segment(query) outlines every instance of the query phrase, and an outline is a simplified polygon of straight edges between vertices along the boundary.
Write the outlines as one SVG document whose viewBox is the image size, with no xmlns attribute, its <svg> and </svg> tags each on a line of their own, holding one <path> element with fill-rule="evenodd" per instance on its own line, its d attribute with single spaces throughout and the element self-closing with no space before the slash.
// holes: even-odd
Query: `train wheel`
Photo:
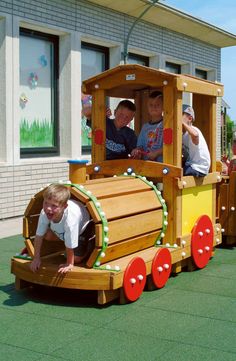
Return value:
<svg viewBox="0 0 236 361">
<path fill-rule="evenodd" d="M 166 282 L 167 282 L 171 272 L 171 267 L 172 265 L 171 260 L 171 256 L 170 251 L 166 248 L 160 248 L 156 253 L 152 263 L 152 276 L 153 282 L 157 288 L 161 288 L 165 286 Z"/>
<path fill-rule="evenodd" d="M 195 264 L 198 268 L 204 268 L 207 264 L 212 254 L 213 242 L 214 233 L 213 226 L 211 219 L 206 215 L 201 215 L 198 219 L 192 231 L 191 243 L 191 247 L 192 257 Z"/>
<path fill-rule="evenodd" d="M 124 293 L 126 297 L 129 301 L 136 301 L 141 295 L 143 291 L 146 281 L 146 267 L 145 263 L 143 259 L 139 257 L 136 257 L 130 261 L 125 271 L 123 283 Z"/>
</svg>

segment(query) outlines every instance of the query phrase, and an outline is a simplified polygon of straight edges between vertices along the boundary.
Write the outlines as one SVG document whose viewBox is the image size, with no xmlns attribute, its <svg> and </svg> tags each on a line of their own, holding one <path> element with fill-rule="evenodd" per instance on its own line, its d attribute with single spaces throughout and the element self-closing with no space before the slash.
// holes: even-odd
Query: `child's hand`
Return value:
<svg viewBox="0 0 236 361">
<path fill-rule="evenodd" d="M 106 109 L 106 117 L 110 118 L 112 116 L 112 112 L 110 108 L 108 106 Z"/>
<path fill-rule="evenodd" d="M 30 269 L 34 272 L 38 271 L 38 269 L 39 269 L 41 265 L 41 261 L 40 258 L 34 258 L 34 259 L 31 264 L 30 267 Z"/>
<path fill-rule="evenodd" d="M 136 159 L 141 159 L 142 153 L 141 154 L 141 149 L 137 148 L 136 148 L 132 150 L 131 154 L 131 158 Z"/>
<path fill-rule="evenodd" d="M 72 270 L 73 269 L 73 265 L 71 264 L 63 264 L 59 265 L 58 273 L 66 273 Z"/>
<path fill-rule="evenodd" d="M 147 156 L 148 160 L 154 161 L 157 157 L 157 153 L 158 152 L 155 151 L 147 153 Z"/>
</svg>

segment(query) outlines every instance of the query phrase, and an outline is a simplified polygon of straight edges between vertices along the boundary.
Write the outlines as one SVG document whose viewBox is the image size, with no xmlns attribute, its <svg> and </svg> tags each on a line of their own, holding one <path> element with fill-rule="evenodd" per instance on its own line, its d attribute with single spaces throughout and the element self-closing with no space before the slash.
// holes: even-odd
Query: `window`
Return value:
<svg viewBox="0 0 236 361">
<path fill-rule="evenodd" d="M 109 67 L 109 48 L 104 47 L 86 43 L 83 42 L 81 47 L 82 61 L 82 80 L 89 78 L 96 75 L 101 72 L 107 70 Z M 82 153 L 87 154 L 91 152 L 91 128 L 85 116 L 82 116 L 81 122 L 82 122 L 81 126 L 82 146 Z M 90 95 L 82 95 L 82 104 L 86 114 L 89 113 L 89 107 L 91 110 L 91 105 L 92 99 Z"/>
<path fill-rule="evenodd" d="M 30 30 L 22 29 L 20 31 L 20 91 L 19 98 L 20 120 L 20 145 L 22 158 L 29 157 L 55 155 L 59 154 L 58 117 L 58 98 L 57 94 L 58 70 L 58 37 Z"/>
<path fill-rule="evenodd" d="M 207 71 L 199 69 L 196 68 L 195 71 L 195 76 L 202 79 L 207 79 Z"/>
<path fill-rule="evenodd" d="M 149 58 L 144 56 L 139 55 L 131 53 L 129 53 L 128 56 L 128 64 L 138 64 L 146 66 L 149 66 Z"/>
<path fill-rule="evenodd" d="M 166 71 L 171 73 L 180 74 L 181 74 L 181 66 L 180 64 L 176 64 L 171 62 L 166 62 L 165 67 L 166 67 Z"/>
</svg>

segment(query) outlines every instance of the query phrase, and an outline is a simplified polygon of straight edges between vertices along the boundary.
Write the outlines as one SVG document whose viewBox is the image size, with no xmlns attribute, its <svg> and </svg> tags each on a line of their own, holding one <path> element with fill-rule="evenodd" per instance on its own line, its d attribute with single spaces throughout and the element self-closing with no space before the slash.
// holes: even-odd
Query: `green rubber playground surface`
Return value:
<svg viewBox="0 0 236 361">
<path fill-rule="evenodd" d="M 179 361 L 236 361 L 236 248 L 218 248 L 213 259 L 209 263 L 206 268 L 199 271 L 181 273 L 176 277 L 171 277 L 164 289 L 149 292 L 145 291 L 137 302 L 121 306 L 115 302 L 105 306 L 97 306 L 96 301 L 96 292 L 65 290 L 41 287 L 35 287 L 22 291 L 16 292 L 14 288 L 14 278 L 10 271 L 10 258 L 23 247 L 23 239 L 19 236 L 0 239 L 0 359 L 4 361 L 58 361 L 62 360 L 71 361 Z"/>
</svg>

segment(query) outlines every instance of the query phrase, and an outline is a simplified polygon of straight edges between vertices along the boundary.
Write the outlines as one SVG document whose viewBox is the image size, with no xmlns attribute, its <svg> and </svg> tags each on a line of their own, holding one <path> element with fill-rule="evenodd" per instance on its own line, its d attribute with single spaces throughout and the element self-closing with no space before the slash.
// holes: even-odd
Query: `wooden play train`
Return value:
<svg viewBox="0 0 236 361">
<path fill-rule="evenodd" d="M 184 269 L 204 268 L 214 253 L 214 247 L 222 242 L 220 218 L 220 190 L 224 180 L 217 169 L 216 154 L 216 129 L 217 97 L 223 95 L 223 85 L 188 76 L 169 73 L 137 65 L 122 65 L 83 82 L 83 92 L 93 96 L 92 162 L 88 165 L 83 161 L 71 160 L 69 165 L 70 169 L 69 181 L 64 183 L 69 187 L 72 199 L 79 200 L 85 204 L 95 224 L 96 235 L 95 246 L 86 264 L 75 266 L 72 271 L 64 275 L 58 274 L 58 265 L 63 263 L 64 243 L 44 241 L 42 252 L 42 265 L 39 271 L 35 273 L 31 272 L 29 265 L 34 254 L 33 244 L 37 223 L 43 200 L 43 190 L 36 194 L 31 200 L 25 212 L 23 234 L 25 240 L 26 250 L 21 254 L 12 258 L 12 272 L 16 278 L 16 288 L 20 289 L 30 284 L 38 284 L 56 287 L 98 291 L 98 304 L 104 304 L 117 298 L 122 302 L 138 300 L 146 284 L 147 289 L 160 288 L 165 285 L 171 273 L 177 273 Z M 143 122 L 147 120 L 146 102 L 149 92 L 155 90 L 163 91 L 164 109 L 163 163 L 129 159 L 105 161 L 105 110 L 108 97 L 112 97 L 134 99 L 137 110 L 135 118 L 135 131 L 139 132 Z M 182 163 L 182 111 L 183 95 L 190 92 L 196 116 L 196 126 L 201 129 L 208 143 L 212 161 L 210 173 L 206 176 L 199 178 L 183 176 Z M 157 183 L 163 183 L 163 193 L 157 188 Z"/>
</svg>

